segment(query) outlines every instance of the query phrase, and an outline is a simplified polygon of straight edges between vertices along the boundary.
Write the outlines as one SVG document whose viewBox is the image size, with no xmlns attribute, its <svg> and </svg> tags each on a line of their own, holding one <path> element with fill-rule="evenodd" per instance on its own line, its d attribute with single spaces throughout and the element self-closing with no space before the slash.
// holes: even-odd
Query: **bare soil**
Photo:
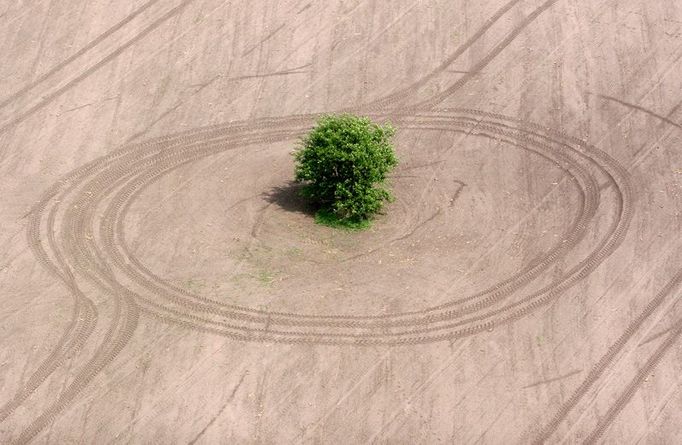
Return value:
<svg viewBox="0 0 682 445">
<path fill-rule="evenodd" d="M 40 1 L 0 5 L 0 168 L 0 443 L 73 443 L 678 443 L 682 441 L 682 215 L 682 6 L 670 1 L 610 0 L 375 1 L 371 0 L 256 2 L 209 0 L 104 2 Z M 394 123 L 400 164 L 390 178 L 396 198 L 366 232 L 346 232 L 315 225 L 311 210 L 292 182 L 292 149 L 321 113 L 346 111 Z"/>
</svg>

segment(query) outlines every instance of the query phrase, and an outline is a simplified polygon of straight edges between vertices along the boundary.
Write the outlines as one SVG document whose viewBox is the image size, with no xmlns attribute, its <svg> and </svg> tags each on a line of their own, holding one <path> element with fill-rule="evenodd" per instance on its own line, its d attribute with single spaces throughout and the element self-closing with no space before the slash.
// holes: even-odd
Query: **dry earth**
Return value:
<svg viewBox="0 0 682 445">
<path fill-rule="evenodd" d="M 670 0 L 325 0 L 245 1 L 235 0 L 25 1 L 0 4 L 0 315 L 0 441 L 4 443 L 532 443 L 682 443 L 682 216 L 682 3 Z M 397 199 L 367 232 L 350 234 L 316 226 L 292 184 L 291 150 L 319 113 L 344 110 L 369 115 L 399 127 L 396 143 L 401 162 L 392 179 Z"/>
</svg>

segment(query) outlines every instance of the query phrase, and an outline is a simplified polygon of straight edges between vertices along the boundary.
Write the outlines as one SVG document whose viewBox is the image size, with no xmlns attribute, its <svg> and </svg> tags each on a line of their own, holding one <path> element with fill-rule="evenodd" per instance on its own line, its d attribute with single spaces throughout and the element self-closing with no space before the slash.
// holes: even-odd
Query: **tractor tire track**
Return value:
<svg viewBox="0 0 682 445">
<path fill-rule="evenodd" d="M 631 191 L 628 177 L 612 158 L 581 141 L 531 124 L 474 110 L 461 110 L 459 125 L 484 137 L 510 138 L 509 142 L 560 147 L 589 166 L 576 164 L 586 188 L 581 188 L 581 213 L 587 219 L 575 218 L 575 245 L 599 206 L 599 192 L 592 189 L 595 180 L 588 170 L 597 170 L 614 183 L 618 198 L 612 230 L 605 234 L 599 249 L 572 269 L 573 274 L 543 290 L 544 294 L 527 296 L 515 303 L 455 324 L 441 325 L 500 302 L 520 288 L 502 285 L 493 297 L 461 310 L 419 317 L 397 316 L 395 327 L 427 326 L 406 331 L 390 331 L 394 326 L 381 320 L 382 316 L 361 316 L 356 320 L 343 316 L 303 316 L 299 314 L 262 313 L 252 309 L 220 304 L 179 289 L 148 271 L 132 254 L 125 242 L 123 222 L 132 202 L 158 176 L 212 154 L 243 145 L 288 140 L 301 134 L 313 122 L 314 115 L 293 116 L 281 119 L 259 119 L 196 130 L 126 147 L 85 166 L 68 176 L 71 185 L 60 200 L 54 199 L 61 185 L 47 192 L 44 208 L 35 208 L 30 217 L 36 221 L 28 235 L 41 264 L 58 272 L 64 267 L 94 284 L 115 301 L 117 309 L 108 329 L 115 341 L 104 341 L 61 397 L 20 436 L 20 440 L 30 439 L 62 411 L 102 368 L 112 361 L 134 332 L 138 311 L 167 322 L 206 332 L 213 332 L 241 340 L 298 343 L 363 344 L 418 344 L 481 332 L 498 323 L 514 320 L 533 312 L 585 277 L 618 247 L 629 224 Z M 480 69 L 492 61 L 529 24 L 557 1 L 549 0 L 528 17 L 476 66 Z M 437 120 L 437 116 L 421 116 L 414 126 L 451 131 L 452 115 Z M 418 109 L 405 109 L 397 114 L 413 113 L 433 107 L 466 82 L 462 79 L 435 98 L 418 104 Z M 496 13 L 467 43 L 471 45 L 520 0 L 513 0 Z M 556 254 L 540 266 L 534 264 L 524 278 L 528 283 L 568 251 L 559 246 Z M 61 236 L 44 245 L 39 233 L 48 202 L 51 206 L 47 220 L 48 234 L 54 231 Z M 320 327 L 331 331 L 279 331 L 274 328 L 279 324 L 296 328 Z M 99 225 L 94 220 L 95 211 L 115 192 Z M 0 128 L 0 134 L 29 116 L 25 114 Z M 66 90 L 59 90 L 37 105 L 44 106 Z M 74 324 L 62 338 L 68 339 L 81 328 Z M 231 325 L 215 319 L 226 316 L 241 322 Z M 88 75 L 75 78 L 64 87 L 72 88 Z M 60 353 L 55 353 L 47 364 L 56 366 Z M 381 108 L 403 99 L 381 101 Z M 132 290 L 131 285 L 145 289 L 146 295 Z M 466 50 L 461 48 L 448 65 Z M 557 160 L 560 152 L 556 149 L 551 153 Z M 107 61 L 103 60 L 90 70 L 97 69 Z M 561 162 L 576 161 L 566 156 Z M 60 220 L 55 216 L 61 212 L 65 216 Z M 47 256 L 48 249 L 55 259 Z"/>
<path fill-rule="evenodd" d="M 132 38 L 127 41 L 96 63 L 81 73 L 61 87 L 43 97 L 40 101 L 9 121 L 0 126 L 0 135 L 29 118 L 75 86 L 79 84 L 101 68 L 113 60 L 130 47 L 141 40 L 160 26 L 179 13 L 196 0 L 183 0 L 180 4 L 170 10 L 161 17 L 146 27 Z"/>
<path fill-rule="evenodd" d="M 82 56 L 94 48 L 113 34 L 132 21 L 160 0 L 149 0 L 123 19 L 111 27 L 84 46 L 78 51 L 23 87 L 0 102 L 0 110 L 9 104 L 16 101 L 25 95 L 38 85 L 45 81 Z"/>
<path fill-rule="evenodd" d="M 122 236 L 121 230 L 123 217 L 117 209 L 122 207 L 127 198 L 139 195 L 140 188 L 134 193 L 135 187 L 139 187 L 158 175 L 179 160 L 184 163 L 190 162 L 211 153 L 219 152 L 236 145 L 253 144 L 248 140 L 255 138 L 255 142 L 262 142 L 264 138 L 271 140 L 280 140 L 293 137 L 303 131 L 302 127 L 293 130 L 288 129 L 283 133 L 265 133 L 265 136 L 259 136 L 259 129 L 251 132 L 252 136 L 240 137 L 235 136 L 236 140 L 231 141 L 222 139 L 211 141 L 206 145 L 189 144 L 187 148 L 179 145 L 180 153 L 169 153 L 168 148 L 150 157 L 139 156 L 125 159 L 131 162 L 116 167 L 113 171 L 106 171 L 98 178 L 87 183 L 83 188 L 88 193 L 79 198 L 78 202 L 83 202 L 98 196 L 93 190 L 98 190 L 98 184 L 116 184 L 114 178 L 122 172 L 129 176 L 145 170 L 149 165 L 156 166 L 155 170 L 138 178 L 127 185 L 107 209 L 104 220 L 109 222 L 100 228 L 100 236 L 105 240 L 104 251 L 116 267 L 124 267 L 128 262 L 132 263 L 132 255 L 125 259 L 111 250 L 115 243 L 113 221 L 117 221 L 118 236 Z M 337 320 L 329 316 L 322 316 L 325 320 L 318 321 L 302 320 L 297 314 L 284 314 L 288 319 L 272 313 L 258 315 L 258 312 L 247 308 L 236 308 L 230 307 L 231 311 L 215 308 L 205 304 L 207 299 L 197 298 L 184 290 L 179 296 L 169 293 L 167 289 L 155 286 L 150 286 L 151 282 L 137 272 L 128 277 L 134 282 L 143 279 L 141 285 L 162 299 L 180 305 L 181 309 L 201 312 L 257 324 L 257 326 L 242 326 L 230 324 L 224 325 L 228 329 L 244 329 L 250 333 L 258 333 L 260 339 L 265 340 L 279 334 L 287 338 L 293 336 L 312 336 L 314 341 L 318 342 L 327 334 L 323 332 L 309 331 L 305 332 L 289 331 L 277 331 L 271 328 L 279 324 L 296 327 L 311 326 L 317 325 L 325 329 L 354 328 L 386 330 L 386 323 L 374 323 L 362 325 L 351 319 L 339 316 Z M 439 322 L 451 321 L 467 313 L 478 311 L 488 305 L 479 305 L 457 312 L 450 311 L 435 317 L 424 317 L 402 320 L 394 325 L 399 326 L 432 326 L 425 329 L 414 329 L 407 331 L 362 333 L 349 335 L 345 333 L 328 333 L 332 342 L 341 337 L 347 342 L 371 344 L 382 337 L 403 337 L 410 334 L 413 339 L 398 338 L 397 343 L 431 341 L 432 337 L 418 336 L 415 341 L 414 335 L 462 326 L 466 323 L 487 319 L 492 315 L 499 315 L 513 307 L 507 307 L 481 316 L 476 319 L 443 326 L 435 325 Z M 599 263 L 594 254 L 570 272 L 579 278 L 586 276 L 584 267 L 593 268 Z M 463 121 L 466 131 L 470 131 L 474 125 L 480 128 L 482 135 L 486 129 L 478 116 L 476 120 L 468 119 Z M 531 302 L 531 309 L 538 307 L 537 301 L 530 301 L 537 298 L 541 294 L 533 294 L 524 301 L 518 302 L 515 306 Z M 434 116 L 428 125 L 434 126 L 442 125 L 443 117 Z M 529 307 L 524 307 L 514 313 L 514 319 L 528 312 Z M 510 143 L 518 141 L 521 134 L 507 134 Z M 80 223 L 72 233 L 80 234 L 86 225 Z M 613 246 L 613 237 L 607 237 L 602 246 Z M 616 219 L 615 227 L 622 229 L 624 224 L 622 219 Z M 149 303 L 148 297 L 139 297 L 141 306 Z M 544 296 L 556 296 L 556 293 L 547 288 Z M 464 331 L 460 329 L 454 335 L 472 332 L 470 328 Z M 268 324 L 267 336 L 263 335 L 263 324 Z M 77 256 L 85 254 L 85 250 L 71 252 Z M 490 324 L 480 325 L 474 331 L 479 332 L 481 327 L 487 328 Z M 602 257 L 606 257 L 602 249 L 597 252 Z M 77 240 L 71 239 L 69 244 L 73 245 Z M 493 137 L 499 138 L 500 134 L 493 133 Z M 129 267 L 124 273 L 130 274 L 131 270 Z M 488 131 L 494 130 L 494 126 L 489 126 Z M 209 153 L 202 153 L 201 150 L 209 150 Z M 537 142 L 529 138 L 530 143 Z M 504 124 L 507 128 L 510 124 Z M 509 132 L 505 129 L 501 132 Z M 617 205 L 617 209 L 623 206 Z M 311 116 L 306 119 L 312 120 Z M 124 207 L 129 208 L 129 204 Z"/>
<path fill-rule="evenodd" d="M 627 343 L 641 327 L 644 323 L 661 305 L 667 296 L 677 288 L 682 282 L 682 271 L 678 271 L 671 281 L 666 284 L 647 305 L 644 309 L 628 326 L 621 336 L 609 347 L 607 351 L 592 368 L 584 380 L 559 409 L 549 422 L 540 431 L 533 444 L 541 444 L 547 442 L 570 412 L 595 383 L 600 379 L 603 374 L 623 349 Z M 666 340 L 665 344 L 671 339 L 676 340 L 678 336 L 671 334 Z M 617 407 L 618 401 L 613 416 L 623 407 Z M 625 399 L 621 403 L 627 403 Z"/>
<path fill-rule="evenodd" d="M 682 322 L 677 321 L 677 324 L 644 365 L 636 374 L 615 402 L 607 411 L 590 434 L 584 441 L 585 444 L 594 444 L 601 438 L 614 420 L 630 401 L 636 392 L 646 379 L 653 371 L 669 350 L 679 339 L 682 329 Z"/>
<path fill-rule="evenodd" d="M 348 317 L 343 317 L 321 316 L 305 316 L 311 318 L 346 318 Z M 127 261 L 134 262 L 135 260 L 133 256 L 128 254 L 126 260 Z M 373 319 L 378 317 L 368 316 L 364 317 L 360 316 L 361 317 L 350 317 L 360 319 L 366 318 L 371 318 Z M 423 313 L 429 311 L 430 309 L 426 311 L 416 312 L 411 312 L 406 314 Z M 276 315 L 290 315 L 292 314 L 274 313 L 269 314 Z M 395 317 L 395 315 L 389 315 L 383 317 Z M 441 306 L 442 307 L 451 305 L 452 303 Z M 447 314 L 450 316 L 453 314 Z M 382 326 L 386 326 L 383 323 Z M 404 322 L 400 324 L 405 324 Z M 430 320 L 433 321 L 433 319 Z"/>
<path fill-rule="evenodd" d="M 532 23 L 543 13 L 560 0 L 547 0 L 526 17 L 507 34 L 505 38 L 492 49 L 483 59 L 479 61 L 459 79 L 441 93 L 412 105 L 402 105 L 401 109 L 406 110 L 421 111 L 433 108 L 444 101 L 448 97 L 467 83 L 477 75 L 505 49 Z M 418 91 L 431 80 L 444 73 L 449 66 L 464 53 L 477 41 L 519 1 L 512 0 L 500 9 L 469 39 L 461 46 L 441 65 L 422 79 L 416 82 L 400 91 L 366 105 L 370 111 L 382 111 L 403 103 L 412 96 L 417 96 Z"/>
<path fill-rule="evenodd" d="M 433 79 L 445 72 L 448 67 L 458 59 L 482 37 L 509 11 L 515 6 L 521 2 L 521 0 L 510 0 L 505 4 L 486 20 L 484 24 L 468 39 L 459 47 L 442 63 L 433 71 L 408 87 L 377 100 L 364 105 L 362 108 L 366 110 L 379 111 L 392 107 L 408 98 Z"/>
<path fill-rule="evenodd" d="M 212 126 L 198 131 L 193 130 L 177 135 L 161 137 L 142 144 L 133 144 L 126 148 L 87 164 L 75 170 L 45 192 L 42 198 L 28 214 L 27 235 L 28 244 L 40 264 L 63 283 L 75 300 L 71 317 L 63 334 L 49 355 L 38 367 L 12 399 L 0 408 L 0 422 L 4 421 L 19 406 L 66 360 L 67 356 L 79 351 L 93 332 L 97 318 L 97 310 L 93 302 L 85 296 L 75 284 L 74 274 L 66 263 L 54 237 L 54 230 L 46 230 L 48 242 L 48 246 L 43 246 L 40 234 L 41 221 L 51 200 L 59 202 L 76 187 L 77 182 L 62 190 L 64 185 L 84 177 L 105 162 L 124 156 L 139 147 L 157 146 L 165 142 L 170 143 L 197 133 L 212 131 Z M 50 209 L 47 219 L 47 227 L 54 227 L 58 207 L 54 206 Z M 45 249 L 49 249 L 56 257 L 54 262 L 49 257 Z"/>
<path fill-rule="evenodd" d="M 79 197 L 75 204 L 71 205 L 64 218 L 70 224 L 64 225 L 60 233 L 66 239 L 64 253 L 76 256 L 72 268 L 98 285 L 106 293 L 113 297 L 116 304 L 116 309 L 104 341 L 96 351 L 93 357 L 78 374 L 57 401 L 52 405 L 25 430 L 19 438 L 17 443 L 26 443 L 54 419 L 99 372 L 107 364 L 111 362 L 128 341 L 134 332 L 139 312 L 136 304 L 130 297 L 130 293 L 120 287 L 100 256 L 96 258 L 89 257 L 79 241 L 88 238 L 83 224 L 88 215 L 84 213 L 87 201 L 91 200 L 92 192 L 89 191 Z M 9 405 L 7 415 L 32 393 L 64 359 L 66 355 L 75 352 L 73 347 L 57 347 L 33 375 L 31 381 L 35 383 L 25 391 L 20 392 Z M 46 255 L 34 222 L 28 229 L 29 242 L 48 270 L 56 271 L 57 267 Z M 82 344 L 93 329 L 78 329 L 76 320 L 81 318 L 74 315 L 71 326 L 67 330 L 60 343 L 69 346 L 73 336 Z M 162 141 L 183 140 L 187 135 L 160 138 L 151 144 L 136 144 L 104 158 L 115 159 L 131 154 L 137 146 L 163 146 Z M 45 210 L 45 202 L 56 196 L 64 198 L 56 192 L 61 186 L 60 182 L 45 194 L 44 200 L 31 211 L 32 221 L 39 221 Z M 103 162 L 101 158 L 79 169 L 71 175 L 69 179 L 85 177 Z M 65 283 L 73 294 L 83 295 L 73 282 L 73 274 L 67 265 L 68 278 Z M 54 225 L 56 210 L 62 201 L 59 199 L 49 213 L 48 222 Z M 59 248 L 48 235 L 51 246 L 60 263 L 61 253 Z M 51 224 L 47 231 L 50 235 L 55 232 L 56 227 Z M 96 273 L 87 270 L 88 266 L 96 268 L 100 265 Z M 71 191 L 79 184 L 74 182 L 66 191 Z M 97 273 L 106 274 L 103 280 L 96 277 Z M 123 294 L 127 297 L 121 301 L 116 292 Z M 198 132 L 212 133 L 212 127 Z M 106 281 L 115 291 L 107 289 Z M 91 301 L 86 299 L 89 306 L 93 306 Z M 89 212 L 90 222 L 93 215 Z M 195 134 L 196 130 L 187 134 Z"/>
<path fill-rule="evenodd" d="M 415 105 L 415 109 L 429 109 L 441 103 L 470 80 L 491 62 L 518 37 L 523 30 L 534 21 L 543 13 L 553 6 L 559 0 L 548 0 L 531 13 L 517 26 L 481 60 L 459 79 L 445 90 L 437 95 L 422 101 Z"/>
<path fill-rule="evenodd" d="M 120 264 L 124 264 L 126 262 L 131 262 L 135 263 L 137 267 L 144 269 L 145 273 L 155 279 L 159 282 L 164 282 L 150 272 L 145 268 L 139 264 L 134 257 L 130 252 L 125 242 L 121 240 L 120 245 L 124 252 L 125 256 L 125 261 L 120 260 Z M 587 206 L 590 207 L 589 213 L 589 217 L 583 217 L 584 211 L 581 211 L 581 218 L 577 219 L 584 219 L 583 223 L 573 224 L 576 225 L 580 224 L 584 226 L 594 212 L 592 208 L 596 206 L 596 202 L 598 201 L 598 197 L 595 196 L 593 191 L 592 196 L 592 203 Z M 587 182 L 592 190 L 595 190 L 596 188 L 594 181 L 586 178 L 587 175 L 583 171 L 583 182 Z M 367 316 L 365 317 L 361 316 L 351 318 L 362 320 L 364 318 L 369 318 L 374 319 L 382 316 Z M 334 318 L 336 317 L 324 316 L 320 316 L 310 315 L 304 317 L 313 318 Z M 406 312 L 402 314 L 408 315 L 424 313 L 429 311 L 418 311 L 416 312 Z M 269 312 L 269 314 L 274 315 L 281 315 L 285 316 L 291 314 L 276 312 Z M 192 295 L 185 291 L 176 287 L 171 287 L 171 289 L 179 291 L 188 295 Z M 210 300 L 206 300 L 207 302 L 211 303 L 222 304 L 215 301 Z M 439 306 L 435 308 L 439 309 L 443 307 L 449 306 L 450 304 Z M 499 285 L 490 290 L 489 292 L 499 289 Z M 386 315 L 382 317 L 395 317 L 390 315 Z M 257 314 L 262 312 L 256 311 L 251 311 Z M 122 228 L 118 228 L 119 232 L 122 233 Z M 121 233 L 120 238 L 123 240 L 124 237 Z M 572 238 L 567 234 L 566 239 Z M 582 193 L 580 198 L 584 199 L 583 197 L 584 193 Z M 582 227 L 580 231 L 581 232 L 585 230 Z M 569 162 L 565 159 L 564 157 L 564 162 Z M 574 228 L 572 232 L 577 232 Z M 576 170 L 580 167 L 575 166 Z M 551 262 L 555 261 L 553 258 Z M 550 264 L 546 264 L 547 266 Z"/>
<path fill-rule="evenodd" d="M 165 289 L 162 287 L 156 287 L 139 274 L 136 274 L 135 270 L 125 266 L 130 263 L 134 265 L 154 281 L 162 286 L 166 285 L 165 281 L 152 273 L 137 260 L 131 253 L 127 245 L 124 240 L 122 225 L 123 217 L 108 216 L 108 220 L 118 219 L 118 235 L 121 240 L 118 244 L 121 246 L 125 256 L 119 256 L 116 251 L 110 252 L 111 257 L 116 260 L 117 265 L 126 269 L 126 273 L 132 273 L 135 279 L 139 280 L 153 291 L 161 295 L 168 290 L 178 292 L 188 297 L 195 298 L 192 294 L 182 289 L 168 284 Z M 294 314 L 274 312 L 266 312 L 231 306 L 226 306 L 230 309 L 240 309 L 246 313 L 250 312 L 257 315 L 261 315 L 266 314 L 270 316 L 290 316 Z M 356 317 L 350 317 L 350 319 L 357 320 L 382 318 L 382 316 L 360 316 Z M 210 299 L 201 299 L 202 302 L 219 306 L 224 306 L 224 304 Z M 306 318 L 347 318 L 349 317 L 317 316 L 302 316 Z M 215 313 L 210 307 L 204 306 L 202 309 Z M 407 314 L 419 314 L 429 312 L 426 310 Z M 372 323 L 372 326 L 386 326 L 387 324 Z M 321 324 L 319 323 L 305 323 L 309 325 Z M 359 324 L 351 324 L 350 326 L 362 326 Z M 223 313 L 224 316 L 230 316 L 230 313 Z M 344 322 L 345 327 L 350 325 Z M 243 317 L 237 316 L 237 318 L 245 318 Z M 390 315 L 387 317 L 396 317 Z M 136 195 L 142 191 L 140 190 Z"/>
</svg>

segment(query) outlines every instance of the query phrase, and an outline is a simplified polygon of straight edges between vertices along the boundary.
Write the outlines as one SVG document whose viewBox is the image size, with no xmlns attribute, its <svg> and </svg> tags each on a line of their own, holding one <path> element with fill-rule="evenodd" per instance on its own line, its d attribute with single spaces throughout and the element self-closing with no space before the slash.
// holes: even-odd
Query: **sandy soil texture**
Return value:
<svg viewBox="0 0 682 445">
<path fill-rule="evenodd" d="M 682 444 L 682 3 L 669 0 L 328 0 L 240 1 L 213 0 L 35 1 L 4 2 L 0 7 L 0 328 L 0 442 L 53 444 L 376 443 L 557 443 Z M 396 198 L 368 231 L 352 234 L 316 225 L 292 181 L 292 149 L 321 113 L 347 111 L 394 123 L 400 165 L 390 177 Z"/>
</svg>

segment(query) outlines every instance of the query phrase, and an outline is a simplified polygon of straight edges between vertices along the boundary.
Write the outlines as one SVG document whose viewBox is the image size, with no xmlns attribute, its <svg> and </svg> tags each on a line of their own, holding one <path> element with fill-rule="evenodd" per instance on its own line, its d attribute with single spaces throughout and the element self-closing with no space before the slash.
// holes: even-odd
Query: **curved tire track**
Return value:
<svg viewBox="0 0 682 445">
<path fill-rule="evenodd" d="M 615 162 L 602 153 L 566 138 L 548 143 L 552 138 L 535 130 L 514 126 L 513 120 L 483 118 L 482 114 L 467 110 L 454 117 L 437 113 L 404 119 L 405 127 L 474 133 L 516 145 L 547 157 L 569 172 L 580 186 L 586 199 L 585 212 L 576 220 L 566 239 L 545 258 L 508 281 L 479 294 L 415 312 L 374 316 L 310 315 L 262 311 L 222 303 L 194 295 L 171 285 L 153 274 L 136 259 L 126 244 L 123 223 L 126 214 L 134 200 L 154 180 L 183 165 L 235 147 L 291 139 L 302 133 L 308 127 L 300 125 L 302 120 L 312 122 L 313 116 L 300 116 L 293 120 L 286 118 L 246 127 L 218 136 L 214 133 L 206 140 L 192 140 L 121 158 L 83 183 L 75 197 L 57 204 L 79 209 L 67 211 L 61 228 L 67 253 L 75 267 L 92 274 L 91 281 L 107 281 L 96 275 L 109 274 L 108 267 L 113 268 L 144 312 L 166 310 L 166 316 L 185 316 L 185 321 L 222 329 L 225 335 L 239 334 L 237 338 L 250 337 L 255 340 L 319 342 L 339 344 L 409 344 L 440 340 L 482 331 L 494 324 L 518 318 L 540 307 L 583 278 L 603 261 L 622 241 L 631 216 L 630 185 Z M 498 308 L 492 308 L 527 285 L 579 243 L 599 205 L 597 181 L 589 169 L 594 169 L 614 183 L 617 199 L 613 206 L 612 225 L 596 248 L 551 285 Z M 92 226 L 95 209 L 102 209 L 102 202 L 108 202 L 101 225 Z"/>
</svg>

